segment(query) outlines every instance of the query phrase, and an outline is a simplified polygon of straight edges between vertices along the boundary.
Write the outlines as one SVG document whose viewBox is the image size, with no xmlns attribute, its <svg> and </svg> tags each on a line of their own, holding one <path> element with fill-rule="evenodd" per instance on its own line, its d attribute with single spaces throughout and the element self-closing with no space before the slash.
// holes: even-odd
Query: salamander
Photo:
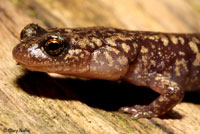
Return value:
<svg viewBox="0 0 200 134">
<path fill-rule="evenodd" d="M 164 114 L 170 110 L 183 99 L 185 91 L 194 91 L 200 89 L 200 34 L 196 33 L 185 34 L 142 31 L 133 31 L 108 27 L 103 27 L 69 28 L 55 28 L 45 29 L 36 24 L 30 23 L 21 32 L 21 40 L 19 44 L 15 46 L 12 52 L 14 59 L 20 64 L 29 70 L 50 73 L 56 73 L 64 75 L 86 78 L 93 79 L 100 79 L 113 81 L 118 80 L 122 80 L 137 86 L 143 86 L 151 89 L 159 94 L 158 98 L 157 98 L 148 105 L 135 105 L 131 107 L 123 107 L 119 109 L 119 111 L 131 114 L 133 118 L 148 118 L 157 117 Z"/>
</svg>

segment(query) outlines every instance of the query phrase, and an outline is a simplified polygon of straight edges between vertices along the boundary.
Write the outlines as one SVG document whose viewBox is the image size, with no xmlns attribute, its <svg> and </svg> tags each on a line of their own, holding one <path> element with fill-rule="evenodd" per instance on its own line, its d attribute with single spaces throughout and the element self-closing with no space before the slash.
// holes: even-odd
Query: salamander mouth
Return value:
<svg viewBox="0 0 200 134">
<path fill-rule="evenodd" d="M 34 64 L 36 63 L 29 61 L 31 60 L 27 61 L 26 61 L 15 59 L 16 60 L 16 64 L 19 65 L 26 67 L 49 67 L 53 65 L 47 64 L 40 64 L 42 63 L 38 64 Z"/>
<path fill-rule="evenodd" d="M 49 72 L 46 70 L 48 70 L 52 67 L 49 65 L 44 65 L 46 66 L 40 65 L 30 65 L 19 62 L 17 62 L 17 65 L 21 65 L 22 67 L 32 71 L 45 72 Z"/>
<path fill-rule="evenodd" d="M 35 60 L 30 58 L 26 56 L 21 55 L 14 53 L 13 52 L 13 57 L 15 60 L 17 65 L 21 65 L 25 67 L 38 67 L 36 68 L 45 67 L 51 67 L 52 65 L 49 61 L 48 63 L 48 59 L 47 59 L 43 61 L 38 61 L 36 58 Z"/>
<path fill-rule="evenodd" d="M 54 66 L 56 65 L 49 64 L 45 64 L 43 63 L 42 65 L 42 62 L 35 63 L 31 60 L 30 59 L 26 59 L 15 57 L 13 58 L 16 60 L 16 64 L 22 66 L 22 67 L 32 71 L 43 72 L 47 72 L 51 73 L 49 72 L 54 72 L 55 68 L 58 68 Z M 59 66 L 58 64 L 57 66 Z"/>
</svg>

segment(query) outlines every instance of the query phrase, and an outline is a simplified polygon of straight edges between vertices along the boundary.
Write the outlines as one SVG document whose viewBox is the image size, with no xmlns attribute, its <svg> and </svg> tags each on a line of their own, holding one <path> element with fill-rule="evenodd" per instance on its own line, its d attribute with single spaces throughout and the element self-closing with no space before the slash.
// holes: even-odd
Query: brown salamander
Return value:
<svg viewBox="0 0 200 134">
<path fill-rule="evenodd" d="M 114 28 L 99 27 L 77 28 L 72 29 L 68 28 L 58 28 L 44 29 L 35 24 L 29 24 L 21 31 L 21 41 L 13 50 L 13 56 L 15 60 L 29 70 L 60 74 L 65 75 L 95 79 L 114 80 L 123 80 L 135 85 L 148 87 L 161 95 L 158 98 L 148 105 L 140 106 L 139 104 L 132 107 L 124 107 L 120 108 L 120 111 L 132 114 L 132 117 L 137 118 L 145 117 L 146 118 L 156 117 L 164 114 L 172 108 L 183 99 L 185 90 L 195 90 L 200 89 L 200 34 L 180 34 L 155 32 L 135 31 L 131 31 Z"/>
</svg>

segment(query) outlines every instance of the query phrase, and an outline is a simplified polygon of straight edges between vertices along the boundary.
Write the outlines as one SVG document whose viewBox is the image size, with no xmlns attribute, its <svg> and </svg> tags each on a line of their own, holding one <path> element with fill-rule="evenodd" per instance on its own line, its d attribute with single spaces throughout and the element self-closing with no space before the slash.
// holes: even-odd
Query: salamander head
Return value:
<svg viewBox="0 0 200 134">
<path fill-rule="evenodd" d="M 82 73 L 87 72 L 89 68 L 88 63 L 87 63 L 90 58 L 91 52 L 92 49 L 88 49 L 84 44 L 87 42 L 79 41 L 80 35 L 79 33 L 78 35 L 76 30 L 74 33 L 73 29 L 61 29 L 55 28 L 46 30 L 35 24 L 29 24 L 22 30 L 21 35 L 21 41 L 18 45 L 17 44 L 13 50 L 13 56 L 15 60 L 29 70 L 45 72 L 50 72 L 63 74 L 68 73 L 66 74 L 73 73 L 71 74 L 78 73 Z"/>
</svg>

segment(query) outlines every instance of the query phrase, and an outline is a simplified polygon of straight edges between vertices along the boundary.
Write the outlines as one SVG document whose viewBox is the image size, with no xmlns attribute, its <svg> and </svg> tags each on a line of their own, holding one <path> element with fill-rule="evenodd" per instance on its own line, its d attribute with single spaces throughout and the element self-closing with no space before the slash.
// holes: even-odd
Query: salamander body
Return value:
<svg viewBox="0 0 200 134">
<path fill-rule="evenodd" d="M 51 73 L 56 73 L 64 75 L 94 79 L 115 80 L 123 80 L 138 86 L 144 86 L 149 88 L 160 94 L 158 98 L 148 105 L 140 106 L 139 104 L 132 107 L 124 107 L 120 108 L 120 111 L 132 114 L 132 118 L 150 118 L 159 116 L 164 114 L 172 108 L 183 99 L 185 90 L 191 91 L 200 89 L 200 34 L 181 34 L 138 31 L 130 31 L 121 29 L 100 27 L 76 28 L 72 29 L 68 28 L 58 28 L 44 29 L 35 24 L 29 24 L 21 31 L 21 41 L 13 50 L 13 56 L 16 61 L 29 70 Z"/>
</svg>

